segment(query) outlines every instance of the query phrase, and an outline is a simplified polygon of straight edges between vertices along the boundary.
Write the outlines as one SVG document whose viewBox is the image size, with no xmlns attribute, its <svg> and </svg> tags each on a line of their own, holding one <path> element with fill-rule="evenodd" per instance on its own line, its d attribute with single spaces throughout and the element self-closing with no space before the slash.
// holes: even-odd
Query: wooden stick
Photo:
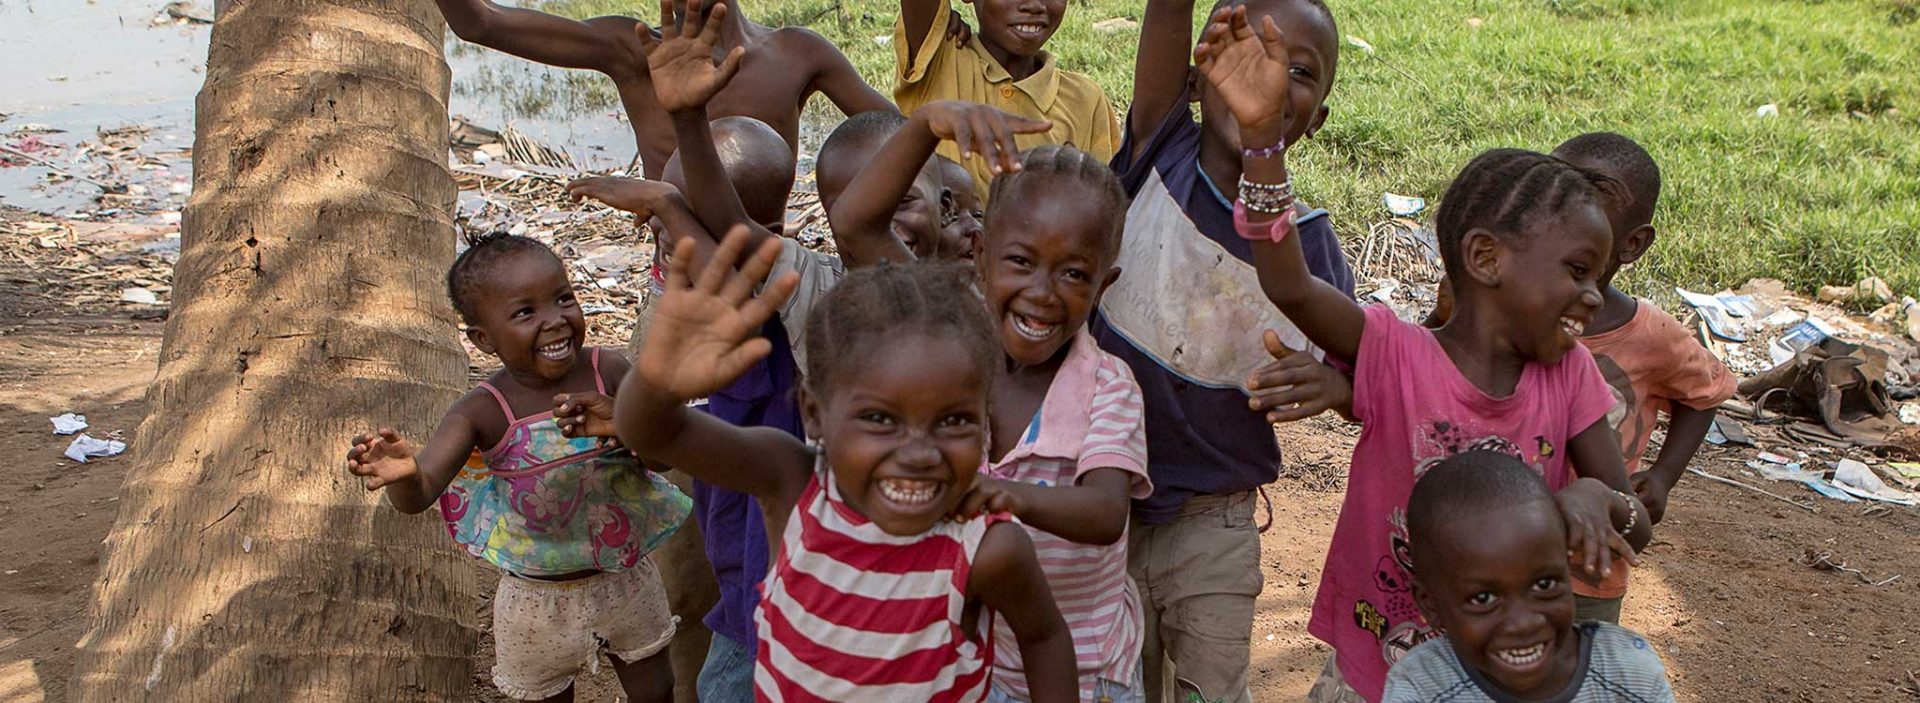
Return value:
<svg viewBox="0 0 1920 703">
<path fill-rule="evenodd" d="M 1762 494 L 1793 505 L 1811 512 L 1817 512 L 1815 506 L 1781 496 L 1758 487 L 1735 480 L 1714 475 L 1692 467 L 1688 467 L 1687 471 L 1717 482 L 1728 484 Z"/>
</svg>

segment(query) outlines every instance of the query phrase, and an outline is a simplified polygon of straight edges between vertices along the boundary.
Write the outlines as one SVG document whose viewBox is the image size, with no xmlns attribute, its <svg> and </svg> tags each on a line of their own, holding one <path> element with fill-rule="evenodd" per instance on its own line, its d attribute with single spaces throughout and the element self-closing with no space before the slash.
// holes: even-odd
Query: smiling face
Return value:
<svg viewBox="0 0 1920 703">
<path fill-rule="evenodd" d="M 1603 302 L 1598 283 L 1611 256 L 1611 229 L 1604 211 L 1590 199 L 1572 201 L 1558 213 L 1544 213 L 1528 218 L 1524 224 L 1526 231 L 1514 237 L 1495 240 L 1499 284 L 1492 297 L 1498 318 L 1508 321 L 1510 341 L 1519 357 L 1548 364 L 1557 363 L 1577 342 L 1587 323 Z"/>
<path fill-rule="evenodd" d="M 1289 69 L 1292 79 L 1288 96 L 1294 118 L 1284 132 L 1287 144 L 1295 144 L 1317 131 L 1328 115 L 1323 102 L 1331 90 L 1338 56 L 1338 42 L 1333 24 L 1324 12 L 1305 0 L 1237 0 L 1221 3 L 1216 7 L 1248 6 L 1248 23 L 1258 28 L 1264 15 L 1272 18 L 1289 48 Z M 1237 121 L 1206 80 L 1196 80 L 1196 97 L 1199 103 L 1205 139 L 1215 147 L 1237 154 L 1242 147 Z"/>
<path fill-rule="evenodd" d="M 941 241 L 940 255 L 944 258 L 974 259 L 976 253 L 974 249 L 984 232 L 983 224 L 985 217 L 984 207 L 976 193 L 971 175 L 959 164 L 945 159 L 935 159 L 939 164 L 941 182 L 943 187 Z"/>
<path fill-rule="evenodd" d="M 936 258 L 941 239 L 941 188 L 939 175 L 931 163 L 922 169 L 896 209 L 889 225 L 890 232 L 904 243 L 917 259 L 928 260 Z"/>
<path fill-rule="evenodd" d="M 1023 366 L 1041 365 L 1055 359 L 1088 318 L 1103 290 L 1119 272 L 1111 267 L 1110 223 L 1119 213 L 1102 211 L 1100 199 L 1076 192 L 1063 181 L 1042 181 L 1034 186 L 1002 195 L 1015 201 L 1001 204 L 996 213 L 1020 212 L 1019 218 L 1001 217 L 989 223 L 976 263 L 982 291 L 1008 358 Z"/>
<path fill-rule="evenodd" d="M 968 0 L 976 7 L 977 34 L 990 51 L 1020 58 L 1032 57 L 1041 54 L 1045 43 L 1059 27 L 1067 5 L 1065 0 Z"/>
<path fill-rule="evenodd" d="M 1574 600 L 1569 584 L 1564 524 L 1552 499 L 1543 498 L 1499 511 L 1461 511 L 1434 530 L 1420 536 L 1427 543 L 1417 546 L 1417 598 L 1430 623 L 1444 631 L 1461 664 L 1483 673 L 1505 691 L 1520 698 L 1538 699 L 1564 689 L 1578 665 L 1579 646 L 1573 632 Z"/>
<path fill-rule="evenodd" d="M 854 364 L 859 373 L 842 373 L 824 401 L 803 393 L 803 407 L 810 435 L 819 438 L 838 491 L 847 503 L 891 535 L 919 535 L 950 514 L 971 487 L 983 460 L 987 438 L 987 377 L 978 359 L 956 340 L 936 334 L 914 333 L 872 350 Z"/>
<path fill-rule="evenodd" d="M 585 342 L 586 324 L 563 265 L 554 255 L 543 251 L 521 251 L 491 263 L 484 284 L 476 288 L 473 303 L 475 318 L 469 328 L 469 337 L 480 351 L 498 356 L 507 370 L 519 376 L 555 381 L 566 378 Z"/>
</svg>

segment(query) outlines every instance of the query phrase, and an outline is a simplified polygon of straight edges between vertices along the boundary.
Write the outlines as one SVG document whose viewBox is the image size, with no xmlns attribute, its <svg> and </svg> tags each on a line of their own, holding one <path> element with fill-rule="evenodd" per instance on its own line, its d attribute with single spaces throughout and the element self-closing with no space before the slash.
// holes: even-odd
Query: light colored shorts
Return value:
<svg viewBox="0 0 1920 703">
<path fill-rule="evenodd" d="M 602 650 L 626 663 L 645 659 L 665 650 L 675 631 L 675 619 L 671 616 L 659 573 L 650 558 L 644 558 L 630 570 L 600 574 L 576 580 L 555 582 L 503 574 L 493 601 L 496 664 L 493 669 L 494 685 L 504 694 L 515 699 L 534 700 L 552 697 L 567 689 L 582 666 L 596 667 Z"/>
</svg>

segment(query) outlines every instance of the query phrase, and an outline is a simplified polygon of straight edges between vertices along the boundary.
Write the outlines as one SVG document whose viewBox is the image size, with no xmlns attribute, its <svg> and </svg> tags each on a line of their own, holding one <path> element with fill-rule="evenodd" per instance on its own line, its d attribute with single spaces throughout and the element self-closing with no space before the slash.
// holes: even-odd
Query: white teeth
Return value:
<svg viewBox="0 0 1920 703">
<path fill-rule="evenodd" d="M 1579 337 L 1584 332 L 1584 322 L 1573 318 L 1563 317 L 1560 321 L 1563 328 L 1573 336 Z"/>
<path fill-rule="evenodd" d="M 571 341 L 565 340 L 561 341 L 539 347 L 536 350 L 541 357 L 553 360 L 559 360 L 564 359 L 571 355 L 571 349 L 572 345 Z"/>
<path fill-rule="evenodd" d="M 1035 323 L 1016 313 L 1009 313 L 1012 325 L 1017 333 L 1026 338 L 1033 341 L 1042 341 L 1051 337 L 1057 329 L 1057 325 L 1050 325 L 1042 323 Z"/>
<path fill-rule="evenodd" d="M 888 478 L 879 480 L 878 486 L 881 492 L 888 500 L 905 505 L 919 505 L 931 502 L 937 493 L 938 483 L 929 481 Z"/>
<path fill-rule="evenodd" d="M 1545 642 L 1526 647 L 1501 650 L 1494 653 L 1495 657 L 1514 667 L 1526 667 L 1538 662 L 1545 654 Z"/>
</svg>

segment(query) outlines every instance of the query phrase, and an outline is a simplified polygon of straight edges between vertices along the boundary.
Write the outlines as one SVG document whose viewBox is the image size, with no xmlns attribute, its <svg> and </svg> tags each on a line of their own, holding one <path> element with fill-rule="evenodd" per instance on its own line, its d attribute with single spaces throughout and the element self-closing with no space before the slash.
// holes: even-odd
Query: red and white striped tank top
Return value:
<svg viewBox="0 0 1920 703">
<path fill-rule="evenodd" d="M 822 463 L 815 471 L 784 530 L 782 554 L 762 585 L 762 601 L 756 612 L 759 644 L 755 673 L 757 701 L 981 701 L 987 693 L 992 649 L 986 612 L 970 632 L 961 623 L 972 560 L 989 525 L 1005 517 L 989 517 L 963 522 L 941 521 L 925 533 L 912 536 L 889 535 L 844 503 Z"/>
</svg>

